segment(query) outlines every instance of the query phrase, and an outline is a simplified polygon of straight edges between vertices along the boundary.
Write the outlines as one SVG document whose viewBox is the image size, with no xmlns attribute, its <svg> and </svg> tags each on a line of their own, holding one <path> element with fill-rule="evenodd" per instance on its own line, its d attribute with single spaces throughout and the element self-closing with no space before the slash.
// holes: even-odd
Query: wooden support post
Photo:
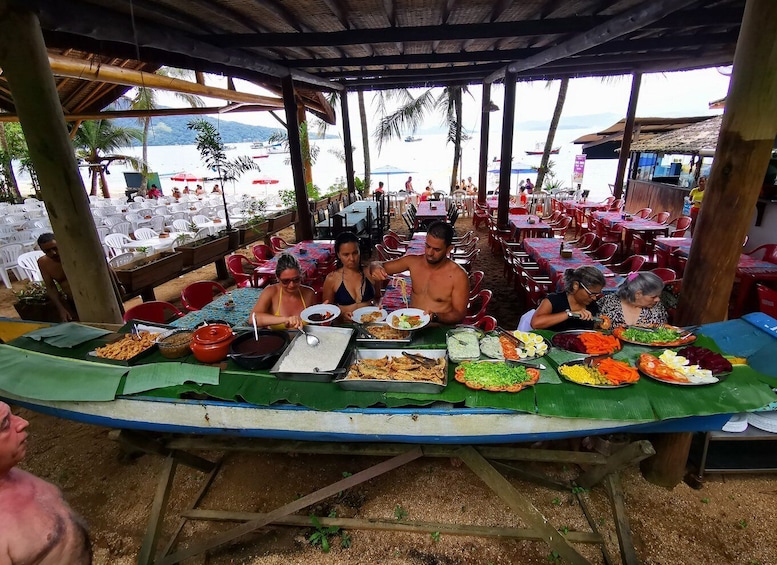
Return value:
<svg viewBox="0 0 777 565">
<path fill-rule="evenodd" d="M 501 158 L 500 169 L 497 224 L 499 228 L 506 228 L 508 223 L 510 188 L 512 169 L 512 152 L 515 111 L 516 75 L 508 71 L 505 75 L 504 91 L 504 101 L 502 131 Z"/>
<path fill-rule="evenodd" d="M 605 464 L 593 467 L 581 475 L 576 481 L 577 484 L 585 488 L 590 488 L 596 485 L 607 475 L 620 469 L 629 464 L 635 464 L 655 454 L 655 450 L 649 441 L 643 440 L 631 443 L 607 458 Z"/>
<path fill-rule="evenodd" d="M 352 194 L 356 191 L 354 178 L 355 176 L 353 158 L 353 148 L 351 136 L 348 102 L 348 90 L 344 89 L 340 94 L 343 132 L 344 151 L 346 171 L 346 180 L 348 192 Z"/>
<path fill-rule="evenodd" d="M 490 113 L 492 105 L 491 98 L 491 83 L 484 83 L 482 90 L 481 121 L 478 182 L 478 202 L 482 204 L 485 203 L 486 195 L 488 167 L 488 140 L 490 125 Z"/>
<path fill-rule="evenodd" d="M 157 487 L 152 505 L 148 524 L 138 557 L 138 565 L 151 565 L 154 561 L 154 555 L 157 542 L 161 533 L 165 511 L 176 469 L 176 463 L 174 457 L 168 457 L 165 461 L 163 469 Z"/>
<path fill-rule="evenodd" d="M 605 483 L 611 502 L 621 554 L 624 565 L 639 565 L 640 561 L 637 557 L 634 547 L 632 534 L 626 510 L 624 495 L 621 481 L 618 473 L 613 473 L 607 476 Z"/>
<path fill-rule="evenodd" d="M 641 73 L 634 73 L 632 76 L 632 85 L 624 130 L 619 157 L 615 181 L 614 195 L 616 199 L 622 198 L 625 173 L 631 145 L 639 93 L 641 82 Z"/>
<path fill-rule="evenodd" d="M 736 50 L 730 86 L 711 172 L 705 191 L 704 204 L 694 231 L 694 237 L 683 279 L 683 291 L 679 301 L 677 320 L 678 325 L 702 324 L 725 320 L 744 237 L 749 227 L 768 164 L 777 129 L 777 73 L 763 71 L 777 68 L 777 3 L 770 0 L 747 0 Z M 642 463 L 642 471 L 648 480 L 667 486 L 678 483 L 684 473 L 690 444 L 689 434 L 672 434 L 655 444 L 658 455 Z M 725 226 L 725 237 L 721 237 L 720 226 Z"/>
<path fill-rule="evenodd" d="M 13 94 L 14 102 L 41 187 L 41 192 L 60 250 L 64 269 L 81 321 L 116 323 L 121 321 L 121 309 L 113 290 L 108 266 L 92 218 L 85 189 L 74 156 L 55 83 L 49 67 L 48 55 L 38 20 L 31 7 L 27 8 L 9 0 L 0 0 L 0 66 Z"/>
<path fill-rule="evenodd" d="M 292 78 L 290 75 L 282 78 L 283 94 L 286 118 L 286 122 L 292 170 L 297 206 L 297 219 L 299 226 L 298 234 L 303 241 L 313 239 L 313 232 L 306 187 L 304 165 L 302 154 L 295 92 Z"/>
</svg>

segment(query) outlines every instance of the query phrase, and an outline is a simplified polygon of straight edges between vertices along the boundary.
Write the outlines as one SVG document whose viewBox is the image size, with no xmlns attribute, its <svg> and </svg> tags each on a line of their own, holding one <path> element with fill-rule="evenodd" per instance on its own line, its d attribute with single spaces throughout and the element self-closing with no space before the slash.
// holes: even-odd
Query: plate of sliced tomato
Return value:
<svg viewBox="0 0 777 565">
<path fill-rule="evenodd" d="M 678 368 L 672 366 L 655 355 L 644 353 L 639 356 L 638 365 L 640 373 L 652 379 L 666 384 L 680 386 L 701 386 L 715 384 L 725 379 L 731 373 L 721 373 L 703 377 L 685 373 Z"/>
</svg>

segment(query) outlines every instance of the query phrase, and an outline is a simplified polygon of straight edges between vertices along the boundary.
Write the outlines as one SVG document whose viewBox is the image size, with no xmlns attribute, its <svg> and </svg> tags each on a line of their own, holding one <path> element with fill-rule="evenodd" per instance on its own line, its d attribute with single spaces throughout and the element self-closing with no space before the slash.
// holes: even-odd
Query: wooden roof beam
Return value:
<svg viewBox="0 0 777 565">
<path fill-rule="evenodd" d="M 65 113 L 65 121 L 109 119 L 122 118 L 136 118 L 190 115 L 209 115 L 222 113 L 226 109 L 231 113 L 270 111 L 280 108 L 276 106 L 258 105 L 253 104 L 247 105 L 242 104 L 220 107 L 188 108 L 169 108 L 150 110 L 109 110 L 93 112 Z M 11 113 L 0 113 L 0 123 L 6 122 L 19 122 L 18 115 Z"/>
<path fill-rule="evenodd" d="M 641 4 L 614 17 L 605 23 L 596 26 L 591 29 L 541 53 L 513 63 L 487 77 L 485 82 L 493 82 L 504 77 L 506 72 L 517 73 L 546 64 L 552 61 L 564 58 L 608 42 L 612 40 L 642 28 L 684 8 L 696 2 L 696 0 L 654 0 L 646 4 Z"/>
<path fill-rule="evenodd" d="M 34 0 L 33 4 L 38 11 L 42 29 L 88 37 L 101 42 L 103 52 L 110 51 L 110 44 L 128 44 L 141 49 L 149 48 L 205 61 L 209 64 L 219 65 L 235 70 L 226 74 L 242 76 L 241 71 L 246 70 L 279 78 L 289 76 L 300 83 L 337 90 L 341 87 L 300 71 L 291 70 L 281 65 L 241 51 L 220 48 L 185 33 L 146 22 L 131 22 L 127 17 L 110 10 L 92 5 L 82 5 L 75 7 L 70 3 L 66 4 L 53 0 Z"/>
</svg>

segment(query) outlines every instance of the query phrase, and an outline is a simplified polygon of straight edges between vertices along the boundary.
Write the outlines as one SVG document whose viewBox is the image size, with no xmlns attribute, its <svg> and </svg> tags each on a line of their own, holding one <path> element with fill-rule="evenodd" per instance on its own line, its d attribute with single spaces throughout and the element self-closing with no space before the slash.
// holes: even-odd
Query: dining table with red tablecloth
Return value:
<svg viewBox="0 0 777 565">
<path fill-rule="evenodd" d="M 409 307 L 412 293 L 412 282 L 409 273 L 405 272 L 400 274 L 394 275 L 388 280 L 388 285 L 383 292 L 380 306 L 388 312 L 404 308 Z M 406 286 L 406 294 L 407 304 L 404 302 L 401 287 L 399 283 L 399 279 L 404 279 Z"/>
<path fill-rule="evenodd" d="M 332 240 L 306 240 L 290 246 L 282 251 L 288 253 L 297 258 L 302 268 L 302 273 L 307 280 L 311 280 L 315 277 L 318 265 L 327 262 L 333 254 L 334 250 L 334 245 Z M 275 277 L 275 270 L 280 252 L 273 258 L 258 266 L 255 270 L 256 275 Z"/>
<path fill-rule="evenodd" d="M 659 237 L 654 240 L 655 248 L 656 263 L 658 267 L 669 267 L 669 256 L 678 249 L 684 250 L 684 256 L 687 257 L 692 241 L 691 237 Z"/>
<path fill-rule="evenodd" d="M 445 221 L 447 217 L 447 211 L 444 201 L 430 200 L 432 201 L 421 201 L 418 206 L 415 217 L 415 227 L 417 228 L 426 222 L 433 221 Z"/>
<path fill-rule="evenodd" d="M 553 281 L 561 280 L 566 269 L 573 269 L 584 266 L 593 266 L 601 271 L 605 277 L 605 283 L 604 292 L 614 291 L 623 280 L 623 276 L 615 273 L 604 265 L 598 262 L 578 248 L 570 247 L 564 247 L 572 251 L 571 258 L 563 258 L 560 254 L 560 241 L 552 238 L 528 238 L 523 240 L 523 247 L 526 252 L 539 265 L 540 269 L 549 275 Z"/>
<path fill-rule="evenodd" d="M 653 248 L 653 244 L 656 237 L 662 235 L 667 236 L 669 229 L 668 225 L 626 214 L 617 211 L 609 212 L 596 211 L 591 214 L 593 218 L 597 219 L 610 228 L 620 225 L 624 233 L 624 239 L 623 244 L 625 250 L 630 250 L 632 243 L 634 234 L 639 234 L 645 241 L 649 251 Z"/>
<path fill-rule="evenodd" d="M 533 215 L 524 215 L 509 215 L 508 220 L 509 224 L 514 231 L 513 236 L 513 241 L 520 241 L 525 238 L 552 237 L 552 230 L 551 226 L 543 221 L 540 217 Z"/>
</svg>

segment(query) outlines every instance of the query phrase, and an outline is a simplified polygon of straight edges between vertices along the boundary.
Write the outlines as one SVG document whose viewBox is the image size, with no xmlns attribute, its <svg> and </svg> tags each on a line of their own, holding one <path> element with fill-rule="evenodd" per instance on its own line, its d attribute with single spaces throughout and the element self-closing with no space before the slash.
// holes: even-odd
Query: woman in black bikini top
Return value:
<svg viewBox="0 0 777 565">
<path fill-rule="evenodd" d="M 350 319 L 353 311 L 359 308 L 376 304 L 379 300 L 378 287 L 370 277 L 367 269 L 361 265 L 358 239 L 354 233 L 344 232 L 335 239 L 335 250 L 338 268 L 327 276 L 323 289 L 323 303 L 335 304 L 339 306 L 345 318 Z"/>
</svg>

